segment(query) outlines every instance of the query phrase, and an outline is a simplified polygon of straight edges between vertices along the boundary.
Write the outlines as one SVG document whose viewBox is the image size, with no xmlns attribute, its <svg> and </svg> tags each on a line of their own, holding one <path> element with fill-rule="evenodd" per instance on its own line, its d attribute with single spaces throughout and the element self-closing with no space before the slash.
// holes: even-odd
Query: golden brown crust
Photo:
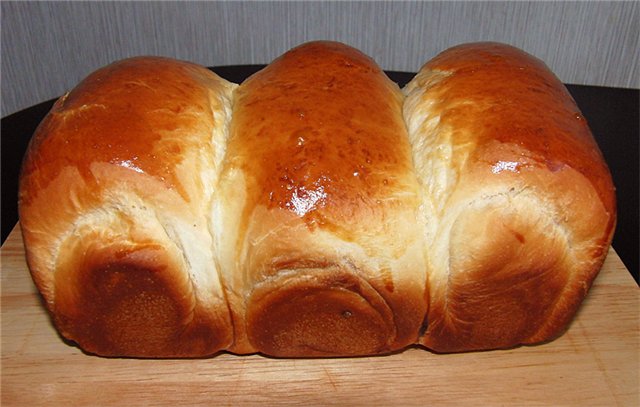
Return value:
<svg viewBox="0 0 640 407">
<path fill-rule="evenodd" d="M 584 119 L 563 85 L 540 61 L 513 47 L 492 43 L 478 43 L 459 46 L 446 51 L 427 63 L 405 90 L 407 97 L 405 113 L 414 145 L 427 146 L 413 150 L 421 180 L 431 183 L 424 194 L 436 202 L 426 205 L 435 226 L 427 247 L 434 271 L 430 276 L 431 298 L 427 329 L 420 343 L 441 352 L 499 348 L 548 340 L 560 334 L 572 318 L 600 267 L 611 239 L 615 222 L 615 193 L 608 170 Z M 444 156 L 435 154 L 431 146 L 447 152 Z"/>
<path fill-rule="evenodd" d="M 116 243 L 101 249 L 78 242 L 66 241 L 65 246 L 72 244 L 80 246 L 72 249 L 62 246 L 61 251 L 69 253 L 63 261 L 58 263 L 55 273 L 55 300 L 52 313 L 56 324 L 64 336 L 78 342 L 85 351 L 107 356 L 166 357 L 195 356 L 207 355 L 227 346 L 229 338 L 216 325 L 218 321 L 197 304 L 188 278 L 178 273 L 167 273 L 167 270 L 178 269 L 185 266 L 177 259 L 167 259 L 166 252 L 162 246 L 152 243 L 130 247 L 119 247 Z"/>
<path fill-rule="evenodd" d="M 406 140 L 404 124 L 400 115 L 402 96 L 398 89 L 370 59 L 355 49 L 337 43 L 317 42 L 306 44 L 290 51 L 244 82 L 236 93 L 232 131 L 240 135 L 230 141 L 229 156 L 242 164 L 242 170 L 250 177 L 249 194 L 254 200 L 247 207 L 263 206 L 269 209 L 280 209 L 292 212 L 309 224 L 316 224 L 349 240 L 353 239 L 353 228 L 362 228 L 361 215 L 372 216 L 359 208 L 366 205 L 369 210 L 384 212 L 390 204 L 375 203 L 405 189 L 411 170 L 410 148 Z"/>
<path fill-rule="evenodd" d="M 203 68 L 187 63 L 178 63 L 162 58 L 146 57 L 123 60 L 96 71 L 81 83 L 70 93 L 59 99 L 34 136 L 31 150 L 41 153 L 24 163 L 23 174 L 28 180 L 43 189 L 65 168 L 71 166 L 78 170 L 84 180 L 92 179 L 91 166 L 96 162 L 111 163 L 147 174 L 163 182 L 167 188 L 175 188 L 187 199 L 182 183 L 177 177 L 175 166 L 183 160 L 181 140 L 162 136 L 179 128 L 199 127 L 198 114 L 210 113 L 210 107 L 204 105 L 208 100 L 208 89 L 202 85 L 214 82 Z M 51 137 L 51 134 L 64 134 L 64 137 Z M 190 110 L 195 114 L 182 114 Z"/>
<path fill-rule="evenodd" d="M 393 313 L 379 293 L 363 279 L 336 266 L 324 265 L 311 269 L 298 266 L 292 273 L 281 273 L 276 278 L 257 285 L 252 292 L 246 323 L 250 342 L 263 353 L 280 356 L 347 356 L 377 354 L 388 352 L 394 347 L 392 342 L 396 335 Z"/>
<path fill-rule="evenodd" d="M 387 352 L 415 342 L 425 308 L 424 295 L 425 268 L 420 246 L 421 233 L 416 221 L 418 201 L 416 180 L 413 174 L 410 148 L 401 114 L 402 95 L 399 90 L 370 59 L 354 49 L 338 43 L 314 42 L 293 49 L 247 80 L 237 89 L 225 170 L 231 189 L 242 185 L 246 195 L 227 204 L 239 210 L 238 233 L 230 256 L 243 271 L 229 270 L 229 278 L 244 276 L 244 280 L 235 282 L 237 296 L 232 306 L 241 321 L 246 319 L 247 334 L 237 322 L 236 338 L 239 349 L 251 349 L 277 355 L 302 356 L 315 351 L 329 355 Z M 378 339 L 364 339 L 375 327 L 380 327 Z M 291 273 L 285 288 L 281 287 L 283 273 Z M 342 281 L 350 281 L 356 289 L 344 289 Z M 371 295 L 362 293 L 363 286 L 370 286 Z M 300 304 L 319 310 L 315 314 Z M 308 263 L 326 265 L 308 267 Z M 246 335 L 251 345 L 242 340 Z"/>
<path fill-rule="evenodd" d="M 36 131 L 23 166 L 20 189 L 20 214 L 28 261 L 33 277 L 62 333 L 88 351 L 104 355 L 155 357 L 207 355 L 226 347 L 232 340 L 228 309 L 214 264 L 208 218 L 212 190 L 216 181 L 216 144 L 223 136 L 225 101 L 232 88 L 206 69 L 193 64 L 163 58 L 141 57 L 117 62 L 90 75 L 70 93 L 59 100 Z"/>
<path fill-rule="evenodd" d="M 449 117 L 442 117 L 450 126 L 461 129 L 473 127 L 474 154 L 469 159 L 484 162 L 494 143 L 516 144 L 529 153 L 537 166 L 544 167 L 553 172 L 569 167 L 579 172 L 593 184 L 606 210 L 610 213 L 615 213 L 615 199 L 610 174 L 599 149 L 590 131 L 586 120 L 565 87 L 543 62 L 514 47 L 496 43 L 472 43 L 451 48 L 428 62 L 422 69 L 446 73 L 450 76 L 429 90 L 433 99 L 444 96 L 446 100 L 440 108 L 465 104 L 463 108 L 451 112 Z"/>
</svg>

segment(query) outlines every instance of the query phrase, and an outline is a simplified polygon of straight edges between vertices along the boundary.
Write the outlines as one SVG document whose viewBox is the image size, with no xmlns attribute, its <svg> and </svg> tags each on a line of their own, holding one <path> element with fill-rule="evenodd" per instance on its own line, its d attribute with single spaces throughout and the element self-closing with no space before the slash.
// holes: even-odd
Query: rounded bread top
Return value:
<svg viewBox="0 0 640 407">
<path fill-rule="evenodd" d="M 208 143 L 215 111 L 221 107 L 215 91 L 226 85 L 225 81 L 205 68 L 191 63 L 160 57 L 135 57 L 113 63 L 92 73 L 70 92 L 59 99 L 34 134 L 22 171 L 23 190 L 33 195 L 43 189 L 67 167 L 76 167 L 84 181 L 90 184 L 93 177 L 91 168 L 94 163 L 106 163 L 149 175 L 164 183 L 169 188 L 176 189 L 185 199 L 189 199 L 174 168 L 184 160 L 183 154 L 192 143 L 195 147 Z M 21 199 L 29 201 L 24 193 Z"/>
</svg>

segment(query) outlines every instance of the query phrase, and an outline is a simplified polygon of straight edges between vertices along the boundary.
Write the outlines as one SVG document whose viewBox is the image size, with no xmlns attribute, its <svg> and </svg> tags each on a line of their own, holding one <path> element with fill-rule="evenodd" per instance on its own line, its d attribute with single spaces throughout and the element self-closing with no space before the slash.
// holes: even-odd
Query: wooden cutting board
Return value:
<svg viewBox="0 0 640 407">
<path fill-rule="evenodd" d="M 53 328 L 26 268 L 20 229 L 16 227 L 1 249 L 2 406 L 62 405 L 66 406 L 145 405 L 368 405 L 493 405 L 558 405 L 640 406 L 639 386 L 640 350 L 640 290 L 615 252 L 611 250 L 601 272 L 572 325 L 564 335 L 551 343 L 508 350 L 440 355 L 416 347 L 391 356 L 329 359 L 276 359 L 259 356 L 238 356 L 224 353 L 208 359 L 166 360 L 107 359 L 84 354 L 77 348 L 63 341 Z"/>
</svg>

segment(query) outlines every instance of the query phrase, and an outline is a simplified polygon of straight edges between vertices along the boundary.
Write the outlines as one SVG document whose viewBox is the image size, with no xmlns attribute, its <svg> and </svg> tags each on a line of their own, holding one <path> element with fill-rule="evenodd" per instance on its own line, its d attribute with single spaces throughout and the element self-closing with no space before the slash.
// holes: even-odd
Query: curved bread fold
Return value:
<svg viewBox="0 0 640 407">
<path fill-rule="evenodd" d="M 425 198 L 424 207 L 429 231 L 425 250 L 430 260 L 428 328 L 419 342 L 432 349 L 442 352 L 498 348 L 549 340 L 561 333 L 575 313 L 602 264 L 612 237 L 615 223 L 615 193 L 608 170 L 584 118 L 563 85 L 540 61 L 513 47 L 492 43 L 475 43 L 451 48 L 429 61 L 405 88 L 406 99 L 404 113 L 413 147 L 414 160 Z"/>
<path fill-rule="evenodd" d="M 229 311 L 215 262 L 209 224 L 212 199 L 224 151 L 230 99 L 234 86 L 198 65 L 161 58 L 141 57 L 117 62 L 92 74 L 67 95 L 59 100 L 36 131 L 23 166 L 20 189 L 20 216 L 29 267 L 58 328 L 64 336 L 77 342 L 86 351 L 103 355 L 126 356 L 197 356 L 211 354 L 228 346 L 233 338 Z"/>
<path fill-rule="evenodd" d="M 222 269 L 230 290 L 230 304 L 236 318 L 236 352 L 259 351 L 278 356 L 349 355 L 384 353 L 415 343 L 426 307 L 425 294 L 426 271 L 423 250 L 421 224 L 417 222 L 418 186 L 413 170 L 410 146 L 402 118 L 402 96 L 400 91 L 369 58 L 352 48 L 337 43 L 315 42 L 293 49 L 244 82 L 237 90 L 221 193 L 225 223 L 216 228 L 223 234 Z"/>
</svg>

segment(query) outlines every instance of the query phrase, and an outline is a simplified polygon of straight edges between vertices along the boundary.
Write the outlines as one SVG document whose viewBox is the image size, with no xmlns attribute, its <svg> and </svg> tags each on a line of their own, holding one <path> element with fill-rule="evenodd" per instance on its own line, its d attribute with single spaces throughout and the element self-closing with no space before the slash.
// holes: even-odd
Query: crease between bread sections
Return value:
<svg viewBox="0 0 640 407">
<path fill-rule="evenodd" d="M 58 331 L 87 353 L 105 356 L 163 358 L 212 356 L 223 350 L 239 354 L 258 353 L 279 357 L 319 357 L 391 354 L 416 344 L 440 353 L 506 348 L 551 341 L 567 329 L 606 257 L 616 222 L 615 194 L 609 171 L 584 118 L 564 86 L 540 60 L 506 44 L 472 43 L 449 48 L 426 63 L 404 89 L 392 82 L 370 57 L 340 42 L 316 41 L 295 47 L 240 84 L 231 83 L 198 64 L 158 57 L 137 57 L 115 62 L 94 72 L 56 103 L 34 134 L 22 167 L 19 197 L 20 220 L 30 272 Z"/>
</svg>

